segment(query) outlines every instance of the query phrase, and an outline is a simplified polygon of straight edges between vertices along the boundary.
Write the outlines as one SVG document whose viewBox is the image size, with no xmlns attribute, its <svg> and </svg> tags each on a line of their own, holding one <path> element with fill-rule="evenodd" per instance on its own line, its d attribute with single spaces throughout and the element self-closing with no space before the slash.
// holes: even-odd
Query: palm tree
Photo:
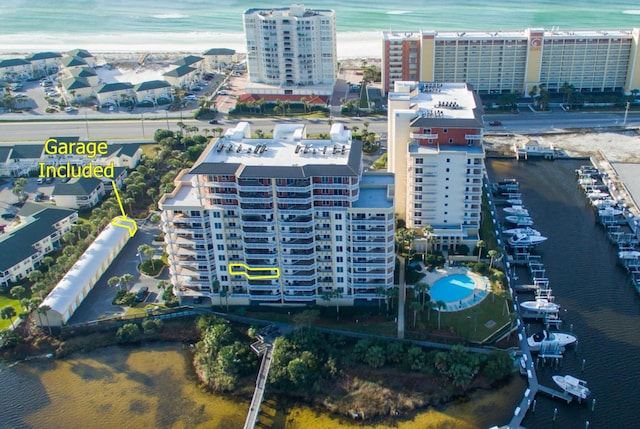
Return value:
<svg viewBox="0 0 640 429">
<path fill-rule="evenodd" d="M 31 286 L 31 292 L 38 295 L 41 299 L 42 298 L 47 287 L 45 283 L 41 281 L 38 281 Z"/>
<path fill-rule="evenodd" d="M 386 289 L 382 286 L 378 286 L 376 289 L 376 294 L 378 297 L 379 311 L 379 315 L 381 312 L 381 304 L 383 299 L 387 300 L 386 299 Z"/>
<path fill-rule="evenodd" d="M 425 260 L 426 262 L 426 256 L 429 256 L 428 255 L 430 244 L 432 240 L 432 234 L 434 230 L 434 229 L 431 225 L 427 225 L 421 229 L 424 237 L 426 238 L 427 244 L 426 242 Z"/>
<path fill-rule="evenodd" d="M 27 292 L 25 288 L 22 286 L 19 285 L 12 287 L 9 292 L 11 293 L 9 294 L 16 299 L 21 299 L 26 297 L 27 296 Z"/>
<path fill-rule="evenodd" d="M 425 300 L 426 302 L 424 294 L 429 291 L 430 287 L 431 286 L 427 283 L 419 282 L 414 287 L 415 292 L 418 292 L 421 304 L 421 307 L 422 311 L 424 310 Z"/>
<path fill-rule="evenodd" d="M 490 268 L 493 268 L 493 264 L 495 260 L 500 254 L 497 250 L 493 249 L 492 249 L 488 251 L 488 256 L 491 258 L 490 263 Z"/>
<path fill-rule="evenodd" d="M 114 276 L 109 279 L 108 279 L 107 283 L 109 287 L 113 287 L 121 285 L 120 284 L 120 277 L 116 276 Z"/>
<path fill-rule="evenodd" d="M 477 261 L 479 262 L 482 256 L 482 249 L 486 247 L 486 243 L 482 240 L 478 240 L 476 244 L 476 246 L 478 249 L 478 257 Z"/>
<path fill-rule="evenodd" d="M 52 335 L 52 331 L 51 326 L 48 319 L 48 311 L 51 310 L 51 307 L 45 304 L 42 304 L 44 305 L 40 305 L 37 309 L 36 312 L 39 316 L 43 314 L 45 315 L 45 319 L 46 319 L 49 332 L 49 335 Z M 40 323 L 42 326 L 42 320 L 40 319 Z"/>
<path fill-rule="evenodd" d="M 413 311 L 413 327 L 415 330 L 416 326 L 417 318 L 417 313 L 421 308 L 421 304 L 419 301 L 415 300 L 410 303 L 410 307 Z"/>
<path fill-rule="evenodd" d="M 44 278 L 44 277 L 43 273 L 39 270 L 32 270 L 27 276 L 29 280 L 33 282 L 37 282 L 42 279 Z"/>
<path fill-rule="evenodd" d="M 228 314 L 229 310 L 228 297 L 228 292 L 226 288 L 221 288 L 219 293 L 220 295 L 220 304 L 221 306 L 221 301 L 223 297 L 225 298 L 226 306 L 226 310 Z"/>
<path fill-rule="evenodd" d="M 13 319 L 17 314 L 15 310 L 12 306 L 5 306 L 0 312 L 2 319 L 9 319 L 11 324 L 12 326 L 13 324 Z"/>
<path fill-rule="evenodd" d="M 438 314 L 438 330 L 442 329 L 441 328 L 440 319 L 441 312 L 446 306 L 445 302 L 439 300 L 435 302 L 435 307 L 437 308 Z"/>
<path fill-rule="evenodd" d="M 132 274 L 128 273 L 123 275 L 120 277 L 120 282 L 124 284 L 128 291 L 128 285 L 134 280 L 134 276 Z"/>
</svg>

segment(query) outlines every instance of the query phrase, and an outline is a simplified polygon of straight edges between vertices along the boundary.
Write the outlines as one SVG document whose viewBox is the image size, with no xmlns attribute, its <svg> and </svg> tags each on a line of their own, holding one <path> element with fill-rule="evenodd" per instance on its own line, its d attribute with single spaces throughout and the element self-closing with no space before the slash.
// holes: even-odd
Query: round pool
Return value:
<svg viewBox="0 0 640 429">
<path fill-rule="evenodd" d="M 452 274 L 439 279 L 431 286 L 429 293 L 431 297 L 432 301 L 456 302 L 461 300 L 472 294 L 476 286 L 476 284 L 473 278 L 465 274 Z"/>
</svg>

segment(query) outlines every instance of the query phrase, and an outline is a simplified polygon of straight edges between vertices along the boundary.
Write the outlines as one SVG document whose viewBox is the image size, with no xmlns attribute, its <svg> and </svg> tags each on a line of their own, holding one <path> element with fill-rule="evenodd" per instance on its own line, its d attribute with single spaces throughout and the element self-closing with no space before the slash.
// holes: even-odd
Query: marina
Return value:
<svg viewBox="0 0 640 429">
<path fill-rule="evenodd" d="M 552 163 L 531 160 L 527 163 L 498 160 L 488 160 L 488 175 L 494 182 L 505 177 L 515 177 L 520 184 L 519 191 L 535 223 L 533 227 L 550 239 L 535 249 L 512 249 L 507 259 L 514 296 L 514 309 L 519 300 L 531 300 L 530 296 L 553 287 L 552 295 L 562 307 L 555 320 L 532 320 L 517 324 L 524 366 L 522 370 L 529 386 L 507 427 L 532 429 L 549 427 L 553 424 L 557 427 L 627 427 L 634 412 L 630 410 L 619 411 L 635 384 L 624 375 L 640 370 L 636 357 L 640 349 L 640 343 L 630 331 L 628 318 L 638 319 L 638 301 L 625 270 L 619 267 L 618 248 L 599 224 L 596 211 L 585 205 L 585 193 L 571 176 L 584 161 L 564 159 Z M 546 324 L 554 334 L 561 327 L 569 327 L 568 332 L 580 337 L 580 348 L 572 346 L 571 351 L 549 348 L 542 355 L 531 357 L 531 353 L 522 342 Z M 590 405 L 566 404 L 576 398 L 563 391 L 552 379 L 553 375 L 568 375 L 588 381 L 589 387 L 599 404 L 591 396 L 586 402 Z M 611 378 L 622 381 L 615 391 L 610 390 Z M 620 224 L 620 233 L 630 226 Z M 497 230 L 504 226 L 498 221 Z"/>
</svg>

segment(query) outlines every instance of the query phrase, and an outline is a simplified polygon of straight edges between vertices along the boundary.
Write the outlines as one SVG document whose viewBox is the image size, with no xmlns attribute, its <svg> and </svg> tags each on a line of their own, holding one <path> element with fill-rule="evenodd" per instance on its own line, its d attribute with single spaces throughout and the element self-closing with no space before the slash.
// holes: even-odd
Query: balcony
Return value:
<svg viewBox="0 0 640 429">
<path fill-rule="evenodd" d="M 417 133 L 411 132 L 410 134 L 410 138 L 415 139 L 434 139 L 432 140 L 438 139 L 438 134 L 430 133 Z"/>
<path fill-rule="evenodd" d="M 465 139 L 468 140 L 475 140 L 479 141 L 483 138 L 482 134 L 465 134 Z"/>
</svg>

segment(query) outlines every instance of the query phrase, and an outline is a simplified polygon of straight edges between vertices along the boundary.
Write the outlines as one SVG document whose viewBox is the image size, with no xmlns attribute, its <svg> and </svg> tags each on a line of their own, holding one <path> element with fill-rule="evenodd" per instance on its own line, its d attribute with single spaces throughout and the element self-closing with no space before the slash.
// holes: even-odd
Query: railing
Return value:
<svg viewBox="0 0 640 429">
<path fill-rule="evenodd" d="M 428 133 L 410 133 L 410 138 L 417 139 L 438 139 L 438 134 Z"/>
</svg>

